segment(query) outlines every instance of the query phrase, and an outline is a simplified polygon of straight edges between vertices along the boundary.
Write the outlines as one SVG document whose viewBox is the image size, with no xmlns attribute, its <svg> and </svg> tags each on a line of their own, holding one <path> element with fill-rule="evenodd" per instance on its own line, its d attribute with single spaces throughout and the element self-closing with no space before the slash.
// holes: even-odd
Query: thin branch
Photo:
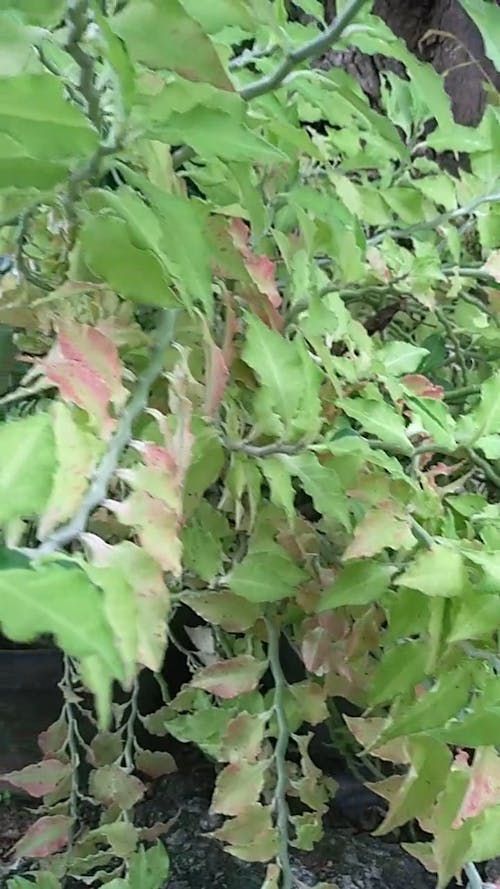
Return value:
<svg viewBox="0 0 500 889">
<path fill-rule="evenodd" d="M 163 310 L 161 320 L 156 333 L 156 342 L 148 365 L 137 383 L 136 387 L 119 420 L 115 434 L 111 439 L 109 445 L 96 470 L 85 497 L 78 511 L 67 524 L 56 530 L 50 537 L 34 550 L 25 550 L 27 555 L 38 557 L 56 552 L 80 536 L 85 529 L 90 515 L 105 500 L 110 481 L 117 468 L 121 455 L 131 439 L 133 423 L 143 410 L 147 402 L 150 388 L 163 369 L 165 354 L 165 350 L 172 340 L 176 314 L 175 310 Z"/>
<path fill-rule="evenodd" d="M 437 215 L 430 219 L 410 226 L 404 229 L 387 229 L 371 238 L 367 242 L 368 245 L 375 246 L 383 241 L 387 237 L 398 239 L 411 237 L 412 234 L 424 231 L 437 229 L 440 226 L 463 216 L 469 216 L 481 205 L 487 203 L 495 203 L 500 202 L 500 193 L 488 194 L 475 199 L 463 207 L 458 208 L 452 211 Z"/>
<path fill-rule="evenodd" d="M 93 57 L 82 49 L 81 42 L 84 38 L 88 27 L 92 20 L 88 0 L 69 0 L 66 12 L 66 17 L 69 28 L 68 37 L 64 48 L 75 62 L 79 70 L 79 80 L 78 89 L 86 104 L 88 117 L 101 137 L 103 133 L 103 115 L 101 107 L 101 95 L 95 84 L 96 63 Z"/>
<path fill-rule="evenodd" d="M 274 71 L 241 89 L 240 94 L 246 101 L 273 91 L 280 86 L 291 71 L 303 62 L 317 58 L 329 49 L 333 43 L 337 41 L 357 14 L 365 4 L 367 0 L 351 0 L 328 28 L 323 31 L 316 37 L 299 47 L 289 51 Z"/>
<path fill-rule="evenodd" d="M 474 449 L 467 449 L 467 452 L 470 459 L 477 467 L 481 469 L 487 479 L 493 483 L 496 487 L 500 488 L 500 476 L 495 472 L 486 459 L 482 458 Z"/>
<path fill-rule="evenodd" d="M 261 446 L 253 445 L 243 441 L 239 442 L 230 440 L 224 440 L 224 445 L 229 451 L 241 452 L 254 457 L 264 457 L 281 454 L 291 456 L 297 455 L 306 449 L 307 445 L 303 442 L 291 443 L 290 444 L 279 442 Z"/>
<path fill-rule="evenodd" d="M 294 883 L 289 854 L 289 811 L 287 797 L 288 776 L 286 766 L 286 757 L 290 736 L 290 732 L 287 721 L 285 705 L 285 699 L 286 681 L 280 660 L 279 645 L 279 633 L 275 625 L 270 619 L 266 618 L 265 622 L 268 636 L 269 654 L 269 661 L 274 684 L 274 706 L 278 727 L 278 734 L 274 754 L 277 779 L 274 797 L 274 804 L 279 841 L 278 848 L 278 860 L 281 871 L 281 889 L 292 889 Z"/>
<path fill-rule="evenodd" d="M 271 74 L 262 77 L 239 90 L 239 95 L 247 101 L 274 91 L 281 85 L 289 73 L 301 63 L 318 57 L 328 50 L 335 41 L 339 39 L 352 20 L 365 4 L 367 0 L 352 0 L 330 26 L 316 37 L 297 48 L 290 50 Z M 196 151 L 188 145 L 184 145 L 173 153 L 172 158 L 173 169 L 177 169 L 196 155 Z"/>
</svg>

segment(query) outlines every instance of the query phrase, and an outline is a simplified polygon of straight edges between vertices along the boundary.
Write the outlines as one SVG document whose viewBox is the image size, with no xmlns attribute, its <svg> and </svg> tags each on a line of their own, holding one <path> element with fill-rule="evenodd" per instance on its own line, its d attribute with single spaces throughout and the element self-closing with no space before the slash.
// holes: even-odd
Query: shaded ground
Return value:
<svg viewBox="0 0 500 889">
<path fill-rule="evenodd" d="M 204 836 L 220 823 L 208 813 L 213 777 L 211 767 L 189 758 L 189 769 L 159 780 L 154 786 L 150 797 L 137 807 L 136 816 L 139 823 L 150 826 L 159 821 L 175 820 L 164 840 L 171 856 L 171 876 L 167 889 L 261 889 L 264 870 L 262 866 L 243 863 L 227 854 L 218 843 Z M 327 819 L 325 838 L 312 853 L 293 855 L 294 872 L 302 887 L 312 887 L 319 881 L 335 881 L 339 889 L 401 889 L 406 886 L 415 889 L 434 889 L 435 881 L 417 862 L 403 852 L 397 843 L 374 838 L 351 823 L 340 813 L 333 811 Z M 24 800 L 0 801 L 0 856 L 5 866 L 9 851 L 34 818 Z"/>
</svg>

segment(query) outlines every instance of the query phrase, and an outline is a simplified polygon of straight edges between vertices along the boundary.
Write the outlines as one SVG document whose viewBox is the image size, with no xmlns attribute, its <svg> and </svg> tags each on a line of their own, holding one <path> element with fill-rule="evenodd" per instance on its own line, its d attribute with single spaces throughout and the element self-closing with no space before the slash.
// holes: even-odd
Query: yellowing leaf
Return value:
<svg viewBox="0 0 500 889">
<path fill-rule="evenodd" d="M 241 814 L 250 806 L 258 801 L 263 788 L 265 772 L 269 765 L 267 761 L 261 760 L 253 763 L 243 762 L 235 762 L 228 765 L 218 774 L 210 811 L 230 816 L 236 816 Z"/>
<path fill-rule="evenodd" d="M 43 412 L 36 415 L 7 423 L 0 424 L 0 524 L 15 518 L 30 517 L 42 512 L 49 498 L 55 467 L 54 436 L 49 415 Z"/>
<path fill-rule="evenodd" d="M 223 699 L 230 699 L 254 690 L 266 669 L 266 662 L 259 661 L 249 655 L 244 655 L 232 658 L 213 664 L 198 671 L 190 682 L 193 687 L 205 690 Z"/>
<path fill-rule="evenodd" d="M 411 549 L 416 545 L 416 540 L 411 530 L 409 518 L 400 514 L 399 510 L 391 504 L 383 504 L 368 511 L 355 529 L 352 541 L 344 552 L 343 559 L 349 559 L 373 556 L 384 549 L 398 550 Z"/>
<path fill-rule="evenodd" d="M 443 545 L 436 545 L 432 550 L 421 552 L 414 560 L 408 569 L 396 579 L 395 584 L 417 590 L 429 596 L 452 597 L 462 595 L 467 579 L 463 557 L 459 552 Z"/>
<path fill-rule="evenodd" d="M 38 525 L 38 537 L 43 540 L 56 526 L 69 519 L 77 512 L 88 486 L 93 469 L 100 450 L 100 443 L 83 425 L 78 423 L 71 409 L 61 401 L 55 401 L 51 407 L 52 428 L 55 441 L 57 464 L 51 493 Z"/>
</svg>

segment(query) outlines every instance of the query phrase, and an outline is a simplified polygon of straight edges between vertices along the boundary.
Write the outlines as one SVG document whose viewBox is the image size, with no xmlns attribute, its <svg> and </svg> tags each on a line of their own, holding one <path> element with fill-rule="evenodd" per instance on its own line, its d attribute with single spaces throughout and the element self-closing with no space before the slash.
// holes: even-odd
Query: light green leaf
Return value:
<svg viewBox="0 0 500 889">
<path fill-rule="evenodd" d="M 69 565 L 45 564 L 37 566 L 35 570 L 23 569 L 8 569 L 0 572 L 0 619 L 4 634 L 15 641 L 30 641 L 44 633 L 49 633 L 55 637 L 58 645 L 69 654 L 80 659 L 96 655 L 112 676 L 123 679 L 123 669 L 114 644 L 113 635 L 105 616 L 102 596 L 82 571 Z"/>
<path fill-rule="evenodd" d="M 34 74 L 20 74 L 14 77 L 0 78 L 0 187 L 29 186 L 44 188 L 54 185 L 66 176 L 75 158 L 89 156 L 97 146 L 97 135 L 82 112 L 67 100 L 62 81 L 47 73 Z M 50 139 L 46 138 L 50 131 Z"/>
<path fill-rule="evenodd" d="M 500 435 L 488 435 L 480 438 L 475 444 L 476 448 L 482 451 L 485 456 L 488 460 L 500 460 Z"/>
<path fill-rule="evenodd" d="M 500 433 L 500 371 L 498 371 L 486 380 L 481 386 L 480 402 L 467 418 L 470 424 L 469 428 L 475 440 L 494 434 Z"/>
<path fill-rule="evenodd" d="M 92 218 L 88 218 L 80 230 L 80 241 L 83 259 L 93 274 L 107 282 L 111 288 L 127 299 L 148 305 L 164 306 L 172 306 L 177 303 L 170 287 L 170 279 L 164 265 L 153 252 L 145 247 L 134 244 L 128 225 L 123 219 L 102 214 Z"/>
<path fill-rule="evenodd" d="M 299 585 L 307 579 L 307 574 L 295 563 L 284 549 L 276 544 L 269 542 L 267 548 L 250 553 L 232 570 L 227 579 L 228 585 L 235 593 L 252 602 L 273 602 L 289 597 L 294 598 Z"/>
<path fill-rule="evenodd" d="M 422 427 L 432 438 L 437 445 L 448 450 L 454 450 L 456 446 L 454 434 L 456 424 L 447 407 L 444 403 L 436 399 L 430 398 L 407 397 L 407 402 L 413 413 L 416 420 L 417 418 Z"/>
<path fill-rule="evenodd" d="M 382 361 L 385 369 L 389 374 L 397 376 L 408 373 L 412 373 L 416 371 L 424 358 L 429 354 L 427 349 L 414 346 L 410 343 L 403 342 L 395 340 L 384 345 L 376 354 L 378 360 Z"/>
<path fill-rule="evenodd" d="M 372 707 L 387 701 L 391 701 L 395 696 L 413 689 L 416 684 L 425 677 L 426 664 L 428 656 L 427 645 L 419 640 L 410 640 L 394 646 L 384 653 L 375 672 L 373 684 L 369 697 Z"/>
<path fill-rule="evenodd" d="M 453 617 L 448 637 L 448 641 L 452 643 L 484 636 L 488 637 L 500 627 L 500 595 L 471 593 L 461 600 L 458 611 Z"/>
<path fill-rule="evenodd" d="M 51 426 L 51 419 L 47 413 L 40 413 L 27 418 L 0 424 L 0 523 L 3 524 L 13 518 L 32 517 L 43 510 L 49 498 L 56 464 L 54 435 Z"/>
<path fill-rule="evenodd" d="M 437 544 L 432 550 L 421 552 L 414 560 L 406 571 L 396 579 L 395 584 L 419 591 L 429 596 L 452 597 L 462 595 L 467 581 L 467 577 L 462 556 L 458 551 Z"/>
<path fill-rule="evenodd" d="M 497 5 L 493 0 L 489 3 L 484 0 L 460 0 L 460 2 L 470 17 L 475 23 L 480 31 L 485 45 L 486 53 L 498 71 L 500 71 L 500 49 L 498 37 L 500 33 L 500 11 Z"/>
<path fill-rule="evenodd" d="M 322 593 L 317 610 L 320 612 L 345 605 L 350 605 L 354 606 L 367 604 L 380 599 L 386 592 L 395 569 L 390 566 L 363 560 L 350 563 L 341 570 L 333 585 Z"/>
<path fill-rule="evenodd" d="M 473 681 L 468 663 L 460 667 L 456 667 L 447 673 L 440 676 L 431 689 L 424 692 L 412 705 L 398 713 L 384 730 L 377 743 L 383 744 L 395 738 L 435 729 L 445 725 L 447 721 L 463 708 L 468 701 Z"/>
<path fill-rule="evenodd" d="M 344 528 L 350 529 L 349 504 L 346 494 L 332 465 L 325 465 L 320 463 L 316 455 L 310 452 L 306 452 L 296 456 L 280 456 L 281 460 L 291 474 L 299 478 L 305 491 L 313 500 L 315 509 L 327 518 L 340 523 Z"/>
<path fill-rule="evenodd" d="M 294 503 L 294 491 L 291 479 L 291 472 L 279 456 L 270 456 L 259 461 L 260 468 L 269 485 L 271 502 L 284 510 L 290 523 L 292 523 L 296 513 Z"/>
<path fill-rule="evenodd" d="M 279 416 L 289 425 L 297 413 L 301 397 L 303 380 L 302 362 L 294 344 L 275 331 L 271 329 L 256 317 L 248 315 L 246 340 L 242 355 L 243 360 L 252 368 Z"/>
<path fill-rule="evenodd" d="M 400 448 L 403 453 L 411 454 L 413 450 L 411 443 L 407 437 L 405 424 L 403 418 L 397 413 L 396 408 L 383 401 L 359 398 L 353 399 L 341 399 L 336 403 L 347 415 L 358 422 L 364 430 L 386 443 Z"/>
<path fill-rule="evenodd" d="M 193 81 L 204 81 L 226 90 L 233 90 L 232 85 L 213 45 L 196 20 L 190 16 L 179 0 L 169 0 L 167 5 L 160 0 L 136 0 L 130 3 L 111 20 L 112 27 L 126 43 L 131 57 L 152 69 L 165 69 L 176 72 Z"/>
</svg>

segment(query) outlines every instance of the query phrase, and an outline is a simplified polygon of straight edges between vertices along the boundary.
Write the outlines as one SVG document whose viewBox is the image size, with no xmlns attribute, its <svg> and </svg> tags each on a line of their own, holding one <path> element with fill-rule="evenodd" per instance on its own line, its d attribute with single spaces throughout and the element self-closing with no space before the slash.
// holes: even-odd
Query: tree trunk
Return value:
<svg viewBox="0 0 500 889">
<path fill-rule="evenodd" d="M 423 60 L 432 63 L 436 70 L 444 76 L 446 89 L 451 99 L 454 116 L 457 122 L 467 125 L 476 125 L 481 118 L 486 104 L 485 83 L 500 91 L 500 74 L 485 55 L 483 42 L 478 29 L 457 0 L 375 0 L 372 11 L 381 17 L 396 35 L 404 40 L 410 50 Z M 397 70 L 399 64 L 379 57 L 369 58 L 353 50 L 346 53 L 333 52 L 324 57 L 319 63 L 322 68 L 342 66 L 354 76 L 368 96 L 375 102 L 379 97 L 379 71 L 389 67 Z M 335 14 L 335 0 L 324 0 L 325 18 L 330 22 Z"/>
</svg>

